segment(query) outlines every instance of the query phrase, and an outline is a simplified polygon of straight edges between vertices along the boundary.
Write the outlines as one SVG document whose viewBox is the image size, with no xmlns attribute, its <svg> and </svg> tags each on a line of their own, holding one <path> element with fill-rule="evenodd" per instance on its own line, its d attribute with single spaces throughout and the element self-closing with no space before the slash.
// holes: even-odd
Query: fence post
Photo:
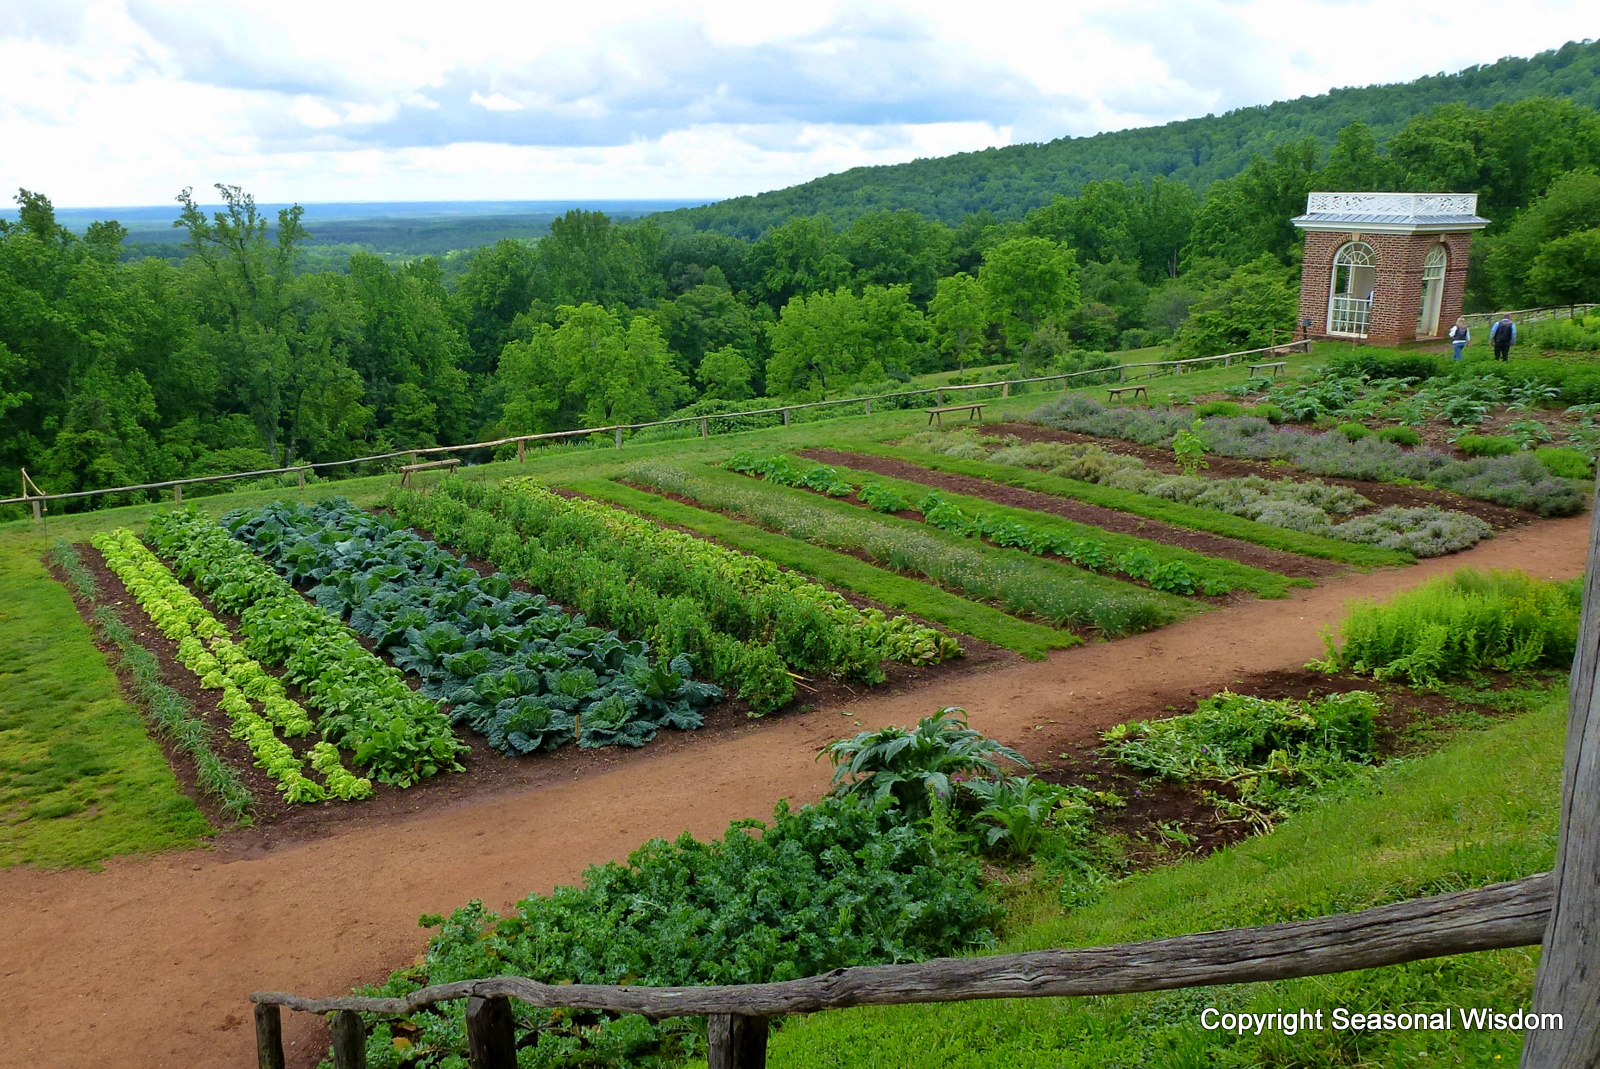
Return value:
<svg viewBox="0 0 1600 1069">
<path fill-rule="evenodd" d="M 254 1019 L 258 1056 L 258 1069 L 285 1069 L 285 1059 L 281 1035 L 281 1013 L 279 1005 L 259 1003 L 254 1005 Z"/>
<path fill-rule="evenodd" d="M 708 418 L 702 417 L 700 421 L 700 435 L 703 440 L 708 438 Z"/>
<path fill-rule="evenodd" d="M 1011 384 L 1008 380 L 1002 384 L 1002 391 L 1001 395 L 1002 399 L 1008 398 Z"/>
<path fill-rule="evenodd" d="M 365 1030 L 359 1015 L 353 1011 L 342 1010 L 334 1012 L 330 1025 L 331 1043 L 335 1069 L 365 1069 Z"/>
<path fill-rule="evenodd" d="M 174 502 L 175 505 L 182 505 L 182 486 L 176 484 L 173 486 Z"/>
<path fill-rule="evenodd" d="M 489 998 L 470 997 L 467 1002 L 466 1019 L 470 1069 L 516 1069 L 515 1025 L 509 999 L 503 995 Z"/>
<path fill-rule="evenodd" d="M 864 414 L 867 416 L 871 415 L 872 402 L 870 398 L 865 400 L 865 410 Z"/>
<path fill-rule="evenodd" d="M 36 498 L 31 503 L 34 523 L 42 523 L 42 501 Z"/>
<path fill-rule="evenodd" d="M 520 464 L 525 461 L 525 440 L 519 439 L 517 443 L 517 462 Z"/>
<path fill-rule="evenodd" d="M 299 489 L 304 489 L 306 477 L 305 476 L 306 468 L 302 467 L 296 469 L 297 479 L 297 484 Z"/>
<path fill-rule="evenodd" d="M 1554 897 L 1533 993 L 1533 1010 L 1539 1014 L 1562 1014 L 1562 1028 L 1527 1030 L 1521 1063 L 1524 1069 L 1586 1069 L 1600 1064 L 1600 923 L 1600 685 L 1600 522 L 1599 508 L 1592 516 L 1583 605 L 1569 691 L 1569 723 L 1566 739 L 1559 843 L 1554 873 Z"/>
<path fill-rule="evenodd" d="M 623 431 L 620 426 L 615 429 L 615 447 L 620 450 L 622 446 Z"/>
<path fill-rule="evenodd" d="M 708 1017 L 708 1069 L 765 1069 L 768 1028 L 768 1018 L 731 1014 L 719 1014 Z"/>
<path fill-rule="evenodd" d="M 786 407 L 782 410 L 783 426 L 787 428 L 790 426 L 791 410 Z"/>
<path fill-rule="evenodd" d="M 944 404 L 944 395 L 943 390 L 936 390 L 936 406 L 941 408 Z"/>
</svg>

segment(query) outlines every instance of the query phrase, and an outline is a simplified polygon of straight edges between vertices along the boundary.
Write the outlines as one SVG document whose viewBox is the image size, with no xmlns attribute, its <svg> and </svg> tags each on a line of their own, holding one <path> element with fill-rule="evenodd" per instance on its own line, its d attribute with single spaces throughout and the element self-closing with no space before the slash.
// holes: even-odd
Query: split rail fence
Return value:
<svg viewBox="0 0 1600 1069">
<path fill-rule="evenodd" d="M 365 1031 L 361 1014 L 406 1015 L 439 1002 L 464 998 L 471 1069 L 513 1069 L 518 1041 L 511 999 L 533 1006 L 635 1013 L 652 1018 L 706 1016 L 710 1069 L 764 1069 L 769 1021 L 774 1017 L 853 1006 L 1111 994 L 1307 977 L 1455 954 L 1536 944 L 1543 946 L 1531 1006 L 1535 1015 L 1560 1014 L 1561 1026 L 1526 1033 L 1521 1069 L 1594 1069 L 1600 1062 L 1600 707 L 1600 513 L 1593 511 L 1578 645 L 1571 675 L 1559 842 L 1554 872 L 1488 887 L 1396 903 L 1354 913 L 1112 946 L 841 969 L 800 980 L 752 985 L 659 988 L 591 985 L 548 985 L 521 977 L 492 977 L 429 987 L 400 998 L 343 997 L 311 998 L 280 992 L 252 993 L 260 1069 L 282 1069 L 281 1008 L 329 1015 L 336 1069 L 365 1069 Z"/>
<path fill-rule="evenodd" d="M 648 429 L 698 424 L 701 438 L 709 438 L 713 422 L 756 416 L 781 416 L 784 427 L 790 425 L 793 412 L 812 409 L 860 407 L 865 415 L 871 415 L 873 403 L 931 394 L 942 407 L 945 394 L 998 388 L 1006 398 L 1014 386 L 1056 382 L 1067 383 L 1083 377 L 1116 375 L 1119 381 L 1127 381 L 1130 371 L 1150 368 L 1147 378 L 1166 373 L 1181 374 L 1204 365 L 1230 366 L 1238 359 L 1269 354 L 1275 356 L 1309 351 L 1310 341 L 1295 342 L 1207 357 L 1122 364 L 1074 372 L 990 382 L 929 387 L 874 396 L 836 399 L 709 415 L 682 417 L 642 423 L 610 425 L 508 437 L 482 442 L 395 451 L 376 455 L 244 472 L 161 481 L 133 485 L 59 493 L 43 493 L 24 470 L 22 474 L 22 496 L 0 499 L 0 505 L 19 504 L 31 506 L 34 521 L 42 522 L 45 502 L 89 498 L 122 493 L 172 489 L 175 503 L 181 503 L 184 486 L 294 473 L 300 487 L 305 487 L 306 473 L 405 458 L 414 466 L 420 457 L 503 447 L 516 444 L 518 462 L 524 460 L 527 444 L 611 434 L 616 448 L 621 449 L 625 435 Z"/>
</svg>

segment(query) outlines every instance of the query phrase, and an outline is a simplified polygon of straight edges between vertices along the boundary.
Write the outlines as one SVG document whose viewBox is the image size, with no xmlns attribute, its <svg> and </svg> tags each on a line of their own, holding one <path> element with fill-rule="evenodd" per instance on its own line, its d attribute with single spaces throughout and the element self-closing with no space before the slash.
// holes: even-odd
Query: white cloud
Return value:
<svg viewBox="0 0 1600 1069">
<path fill-rule="evenodd" d="M 63 205 L 160 203 L 186 184 L 240 183 L 266 201 L 724 196 L 773 188 L 849 167 L 1155 123 L 1358 84 L 1401 80 L 1555 46 L 1600 30 L 1600 12 L 1566 0 L 1528 0 L 1510 20 L 1497 0 L 1461 0 L 1448 6 L 1399 0 L 1102 0 L 1098 3 L 945 0 L 759 5 L 743 0 L 616 0 L 588 5 L 418 0 L 330 3 L 320 0 L 0 0 L 0 185 L 43 190 Z"/>
</svg>

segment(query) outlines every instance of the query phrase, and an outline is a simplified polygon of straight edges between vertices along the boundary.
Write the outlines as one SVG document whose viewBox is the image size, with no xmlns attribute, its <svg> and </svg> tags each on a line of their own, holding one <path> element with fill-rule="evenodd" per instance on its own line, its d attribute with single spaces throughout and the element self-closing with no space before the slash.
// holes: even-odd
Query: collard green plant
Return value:
<svg viewBox="0 0 1600 1069">
<path fill-rule="evenodd" d="M 997 778 L 1004 774 L 1003 762 L 1029 768 L 1023 755 L 969 727 L 962 709 L 950 707 L 921 719 L 915 729 L 889 727 L 833 742 L 822 751 L 834 765 L 833 792 L 842 797 L 869 797 L 875 802 L 891 801 L 911 820 L 926 816 L 935 799 L 949 800 L 958 777 Z"/>
</svg>

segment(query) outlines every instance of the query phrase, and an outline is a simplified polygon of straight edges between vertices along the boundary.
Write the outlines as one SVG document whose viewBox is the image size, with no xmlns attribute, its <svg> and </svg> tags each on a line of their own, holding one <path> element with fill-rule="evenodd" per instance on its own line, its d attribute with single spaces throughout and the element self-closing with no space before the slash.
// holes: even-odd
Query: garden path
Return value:
<svg viewBox="0 0 1600 1069">
<path fill-rule="evenodd" d="M 1323 650 L 1317 632 L 1350 598 L 1386 595 L 1464 565 L 1522 568 L 1542 577 L 1567 578 L 1582 572 L 1588 517 L 1528 524 L 1465 552 L 1408 568 L 1348 574 L 1280 601 L 1246 601 L 1149 634 L 1057 652 L 1048 661 L 1004 666 L 778 721 L 759 723 L 710 743 L 629 762 L 626 767 L 370 826 L 248 857 L 204 850 L 108 864 L 102 872 L 11 869 L 0 874 L 0 1065 L 44 1069 L 98 1065 L 141 1067 L 254 1065 L 248 990 L 268 988 L 329 995 L 377 979 L 414 958 L 426 939 L 415 918 L 478 898 L 495 907 L 575 878 L 590 864 L 621 857 L 650 836 L 717 835 L 730 819 L 766 814 L 779 796 L 811 801 L 826 788 L 828 768 L 812 759 L 825 742 L 860 728 L 911 722 L 941 705 L 964 705 L 975 726 L 1038 757 L 1092 739 L 1094 730 L 1130 716 L 1148 716 L 1257 672 L 1297 668 Z M 284 1021 L 291 1065 L 312 1066 L 323 1047 L 320 1021 L 291 1013 Z"/>
</svg>

